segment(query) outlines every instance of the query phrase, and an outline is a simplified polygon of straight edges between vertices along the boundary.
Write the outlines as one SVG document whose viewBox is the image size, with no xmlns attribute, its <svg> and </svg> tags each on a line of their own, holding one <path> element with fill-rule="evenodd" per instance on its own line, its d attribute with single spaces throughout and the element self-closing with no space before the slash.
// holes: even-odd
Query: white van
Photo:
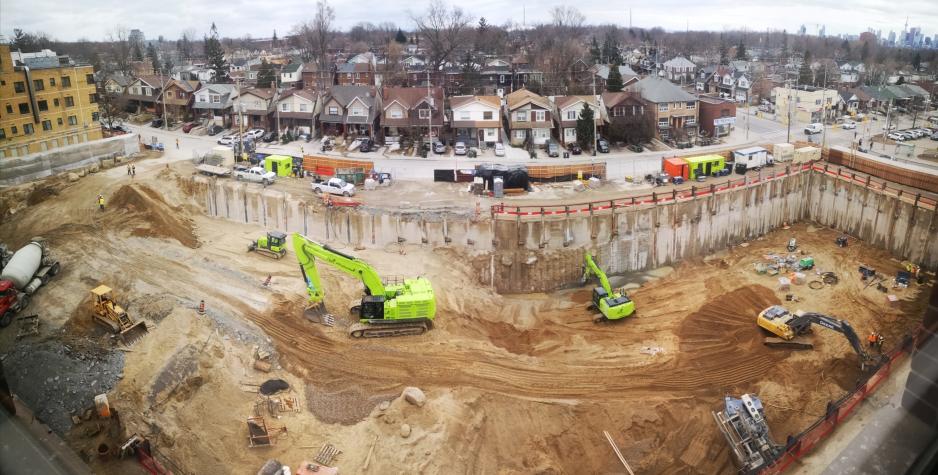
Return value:
<svg viewBox="0 0 938 475">
<path fill-rule="evenodd" d="M 804 131 L 806 135 L 809 135 L 821 133 L 823 130 L 823 123 L 811 123 L 805 127 Z"/>
</svg>

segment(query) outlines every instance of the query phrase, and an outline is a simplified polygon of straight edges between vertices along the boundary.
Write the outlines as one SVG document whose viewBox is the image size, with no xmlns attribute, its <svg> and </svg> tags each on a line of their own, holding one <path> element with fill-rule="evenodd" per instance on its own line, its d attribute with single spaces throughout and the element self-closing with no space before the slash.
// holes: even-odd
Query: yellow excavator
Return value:
<svg viewBox="0 0 938 475">
<path fill-rule="evenodd" d="M 135 322 L 120 305 L 115 302 L 112 296 L 112 289 L 104 285 L 100 285 L 92 290 L 93 317 L 96 322 L 108 328 L 119 336 L 125 344 L 131 344 L 145 335 L 149 331 L 144 321 Z"/>
</svg>

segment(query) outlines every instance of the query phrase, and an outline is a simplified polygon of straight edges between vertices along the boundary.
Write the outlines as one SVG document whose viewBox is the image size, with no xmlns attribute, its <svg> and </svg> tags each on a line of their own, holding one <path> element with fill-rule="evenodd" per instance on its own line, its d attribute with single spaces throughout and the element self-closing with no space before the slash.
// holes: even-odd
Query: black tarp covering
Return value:
<svg viewBox="0 0 938 475">
<path fill-rule="evenodd" d="M 503 185 L 505 189 L 522 189 L 530 191 L 530 179 L 526 167 L 522 165 L 517 165 L 509 166 L 495 164 L 497 165 L 477 165 L 475 172 L 475 176 L 483 178 L 486 184 L 486 188 L 490 190 L 494 189 L 494 178 L 499 177 L 503 178 Z"/>
</svg>

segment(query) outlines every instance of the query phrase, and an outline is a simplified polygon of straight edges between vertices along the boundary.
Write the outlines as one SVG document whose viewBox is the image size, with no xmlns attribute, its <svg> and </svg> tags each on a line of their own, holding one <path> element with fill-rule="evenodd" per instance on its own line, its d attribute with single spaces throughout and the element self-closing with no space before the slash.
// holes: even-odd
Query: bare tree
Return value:
<svg viewBox="0 0 938 475">
<path fill-rule="evenodd" d="M 117 25 L 108 35 L 108 40 L 112 45 L 112 55 L 118 70 L 124 74 L 129 74 L 131 70 L 131 46 L 128 40 L 128 30 L 123 26 Z"/>
<path fill-rule="evenodd" d="M 554 7 L 551 11 L 552 22 L 554 26 L 563 29 L 567 29 L 577 34 L 581 31 L 586 19 L 585 17 L 576 7 L 560 5 Z"/>
<path fill-rule="evenodd" d="M 471 17 L 458 7 L 449 8 L 442 0 L 432 0 L 423 16 L 413 18 L 416 25 L 416 29 L 429 48 L 429 62 L 436 70 L 447 61 L 453 52 L 462 42 L 462 35 L 471 21 Z"/>
<path fill-rule="evenodd" d="M 316 42 L 316 52 L 318 55 L 317 59 L 321 68 L 326 67 L 328 50 L 331 39 L 333 34 L 332 29 L 332 24 L 335 19 L 335 13 L 333 8 L 328 4 L 328 0 L 322 0 L 317 3 L 315 16 L 311 26 Z"/>
</svg>

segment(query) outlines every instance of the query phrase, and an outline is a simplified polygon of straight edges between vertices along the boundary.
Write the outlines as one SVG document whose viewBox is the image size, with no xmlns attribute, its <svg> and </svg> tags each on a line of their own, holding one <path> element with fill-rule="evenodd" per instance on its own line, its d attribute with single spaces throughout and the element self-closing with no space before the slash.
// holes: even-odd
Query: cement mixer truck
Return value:
<svg viewBox="0 0 938 475">
<path fill-rule="evenodd" d="M 12 321 L 14 314 L 26 308 L 29 304 L 31 296 L 42 286 L 60 271 L 60 263 L 52 257 L 42 238 L 33 238 L 29 243 L 14 253 L 9 253 L 5 246 L 0 247 L 0 327 L 7 327 Z"/>
</svg>

